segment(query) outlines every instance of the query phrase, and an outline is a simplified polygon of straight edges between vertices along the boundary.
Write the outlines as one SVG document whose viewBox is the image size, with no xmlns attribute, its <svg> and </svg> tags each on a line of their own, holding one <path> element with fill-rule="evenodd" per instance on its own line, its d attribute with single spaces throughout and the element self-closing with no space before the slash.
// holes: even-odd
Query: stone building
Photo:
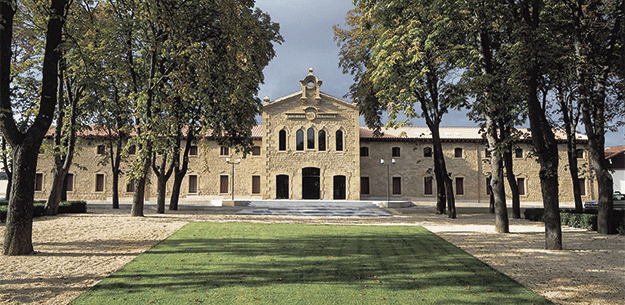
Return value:
<svg viewBox="0 0 625 305">
<path fill-rule="evenodd" d="M 244 158 L 227 147 L 221 147 L 214 141 L 205 138 L 191 148 L 189 171 L 183 181 L 181 196 L 187 200 L 206 201 L 232 198 L 232 191 L 237 199 L 386 200 L 387 196 L 392 200 L 435 201 L 436 187 L 433 177 L 432 141 L 428 128 L 410 127 L 384 130 L 383 137 L 375 137 L 370 129 L 359 126 L 359 112 L 355 104 L 320 92 L 321 81 L 311 71 L 300 82 L 301 90 L 273 101 L 266 97 L 263 103 L 262 126 L 255 126 L 252 131 L 254 146 L 251 153 Z M 457 201 L 489 202 L 488 180 L 490 168 L 485 150 L 485 141 L 477 128 L 445 128 L 440 129 L 449 173 L 453 181 Z M 112 184 L 110 165 L 106 164 L 106 151 L 102 139 L 95 130 L 81 134 L 77 155 L 67 181 L 68 199 L 80 199 L 96 201 L 110 201 Z M 520 140 L 514 153 L 515 174 L 523 202 L 541 202 L 540 183 L 538 176 L 539 165 L 531 154 L 530 141 Z M 52 158 L 42 154 L 39 159 L 36 186 L 36 198 L 43 199 L 47 197 L 52 180 Z M 562 134 L 558 134 L 562 140 L 559 148 L 560 160 L 560 202 L 573 202 L 570 175 L 567 171 L 566 145 Z M 592 199 L 593 186 L 587 173 L 583 173 L 582 186 L 583 200 Z M 120 198 L 130 199 L 134 190 L 132 183 L 127 183 L 122 174 L 119 189 Z M 146 198 L 156 199 L 155 177 L 147 187 Z M 579 150 L 578 155 L 581 168 L 587 168 L 588 156 L 585 150 Z M 580 146 L 584 147 L 587 140 L 580 136 Z M 133 150 L 129 149 L 129 159 L 133 159 Z M 122 166 L 127 171 L 129 161 Z"/>
</svg>

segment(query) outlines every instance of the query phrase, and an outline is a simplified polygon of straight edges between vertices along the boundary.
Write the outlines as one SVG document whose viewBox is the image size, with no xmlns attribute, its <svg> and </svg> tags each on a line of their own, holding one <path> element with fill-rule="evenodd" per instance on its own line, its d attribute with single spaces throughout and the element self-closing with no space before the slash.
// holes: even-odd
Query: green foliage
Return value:
<svg viewBox="0 0 625 305">
<path fill-rule="evenodd" d="M 59 203 L 59 214 L 80 213 L 86 213 L 87 209 L 87 203 L 84 201 L 63 201 Z M 34 210 L 33 217 L 39 217 L 45 215 L 45 207 L 46 201 L 39 200 L 33 202 Z M 8 201 L 4 200 L 0 202 L 0 222 L 6 221 L 7 212 L 8 206 L 7 207 Z"/>
<path fill-rule="evenodd" d="M 560 213 L 561 224 L 572 227 L 596 231 L 597 229 L 597 216 L 596 211 L 593 213 L 577 213 L 573 211 L 565 211 Z M 613 211 L 612 221 L 614 221 L 614 226 L 620 235 L 625 235 L 625 211 Z M 543 217 L 544 209 L 540 208 L 527 208 L 524 213 L 525 218 L 531 221 L 544 221 Z"/>
<path fill-rule="evenodd" d="M 577 228 L 581 228 L 589 230 L 597 230 L 597 214 L 588 214 L 565 212 L 561 212 L 560 215 L 561 220 L 561 224 L 564 225 Z"/>
<path fill-rule="evenodd" d="M 551 304 L 551 302 L 423 228 L 415 226 L 363 226 L 195 222 L 187 225 L 103 280 L 74 300 L 70 304 L 144 304 L 148 303 L 165 304 L 203 303 L 216 304 L 334 304 Z"/>
</svg>

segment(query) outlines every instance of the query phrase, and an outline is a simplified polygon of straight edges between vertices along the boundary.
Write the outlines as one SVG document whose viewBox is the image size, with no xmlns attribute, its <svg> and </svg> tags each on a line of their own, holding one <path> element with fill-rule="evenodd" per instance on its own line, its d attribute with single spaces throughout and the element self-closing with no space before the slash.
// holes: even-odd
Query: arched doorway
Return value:
<svg viewBox="0 0 625 305">
<path fill-rule="evenodd" d="M 320 199 L 320 169 L 315 167 L 308 167 L 302 169 L 302 199 Z"/>
<path fill-rule="evenodd" d="M 287 175 L 277 175 L 276 178 L 276 199 L 289 199 L 289 176 Z"/>
<path fill-rule="evenodd" d="M 342 200 L 346 199 L 346 176 L 342 175 L 338 175 L 333 177 L 333 199 L 336 200 Z"/>
</svg>

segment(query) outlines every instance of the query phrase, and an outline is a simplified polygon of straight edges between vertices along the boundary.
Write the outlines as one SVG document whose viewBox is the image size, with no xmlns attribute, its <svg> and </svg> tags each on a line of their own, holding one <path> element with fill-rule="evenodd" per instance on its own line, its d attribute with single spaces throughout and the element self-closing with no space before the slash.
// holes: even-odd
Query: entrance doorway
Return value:
<svg viewBox="0 0 625 305">
<path fill-rule="evenodd" d="M 346 177 L 342 175 L 338 175 L 333 177 L 333 199 L 336 200 L 342 200 L 346 199 Z"/>
<path fill-rule="evenodd" d="M 277 175 L 276 178 L 276 199 L 289 199 L 289 176 L 287 175 Z"/>
<path fill-rule="evenodd" d="M 313 167 L 309 167 L 307 168 L 303 168 L 302 173 L 302 199 L 320 199 L 320 169 Z"/>
</svg>

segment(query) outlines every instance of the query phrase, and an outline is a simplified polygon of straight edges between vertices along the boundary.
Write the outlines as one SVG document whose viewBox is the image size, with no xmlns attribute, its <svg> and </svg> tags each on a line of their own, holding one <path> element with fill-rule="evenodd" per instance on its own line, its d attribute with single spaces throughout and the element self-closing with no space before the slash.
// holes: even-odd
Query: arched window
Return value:
<svg viewBox="0 0 625 305">
<path fill-rule="evenodd" d="M 296 133 L 296 150 L 300 151 L 304 150 L 304 137 L 303 130 L 298 130 Z"/>
<path fill-rule="evenodd" d="M 425 147 L 423 150 L 423 157 L 432 157 L 432 148 L 430 147 Z"/>
<path fill-rule="evenodd" d="M 343 151 L 343 133 L 341 130 L 337 130 L 336 133 L 336 148 L 335 146 L 336 151 Z"/>
<path fill-rule="evenodd" d="M 320 130 L 318 133 L 319 151 L 325 151 L 326 149 L 326 134 L 325 130 Z"/>
<path fill-rule="evenodd" d="M 286 130 L 280 130 L 279 135 L 279 150 L 282 151 L 286 151 L 287 144 L 286 135 Z"/>
<path fill-rule="evenodd" d="M 315 148 L 314 133 L 315 133 L 313 128 L 309 128 L 307 131 L 307 149 L 313 149 Z"/>
</svg>

